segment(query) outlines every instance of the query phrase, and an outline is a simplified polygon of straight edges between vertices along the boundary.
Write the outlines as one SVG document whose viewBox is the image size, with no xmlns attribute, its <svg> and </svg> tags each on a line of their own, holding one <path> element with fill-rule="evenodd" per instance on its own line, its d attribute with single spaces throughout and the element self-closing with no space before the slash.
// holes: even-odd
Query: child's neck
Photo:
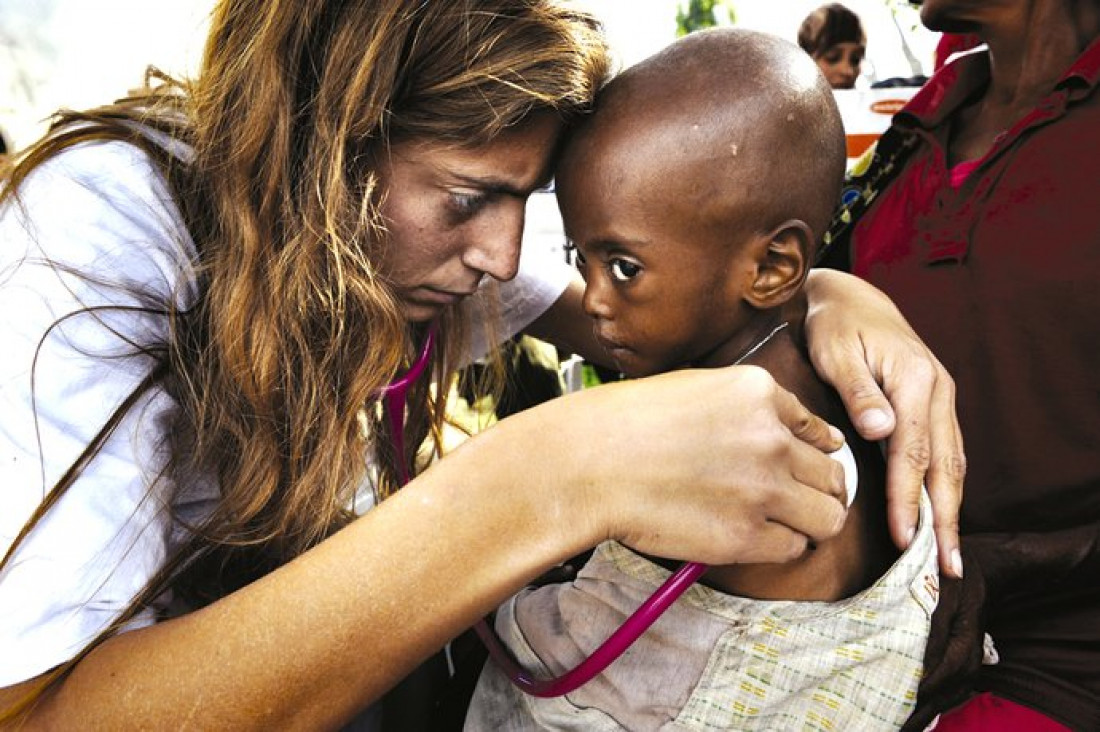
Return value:
<svg viewBox="0 0 1100 732">
<path fill-rule="evenodd" d="M 745 362 L 757 363 L 757 351 L 772 350 L 769 346 L 772 340 L 777 340 L 781 331 L 786 336 L 782 340 L 788 344 L 804 342 L 803 327 L 807 306 L 805 296 L 799 295 L 778 307 L 767 310 L 760 310 L 741 328 L 720 345 L 692 365 L 701 368 L 717 368 Z"/>
<path fill-rule="evenodd" d="M 777 383 L 793 393 L 812 411 L 828 419 L 835 411 L 834 400 L 829 397 L 830 390 L 822 383 L 812 366 L 805 346 L 804 323 L 807 306 L 805 296 L 799 295 L 781 306 L 767 311 L 759 311 L 753 319 L 722 345 L 694 365 L 701 367 L 720 367 L 741 363 L 759 366 L 767 370 Z"/>
</svg>

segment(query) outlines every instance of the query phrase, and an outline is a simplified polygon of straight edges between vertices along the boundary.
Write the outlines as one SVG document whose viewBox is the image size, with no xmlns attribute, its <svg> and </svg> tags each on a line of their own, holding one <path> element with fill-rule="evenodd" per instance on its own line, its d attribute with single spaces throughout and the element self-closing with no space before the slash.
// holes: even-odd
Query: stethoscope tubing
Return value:
<svg viewBox="0 0 1100 732">
<path fill-rule="evenodd" d="M 395 449 L 398 478 L 402 486 L 411 480 L 405 461 L 404 423 L 408 392 L 426 370 L 434 344 L 437 325 L 433 322 L 426 334 L 424 343 L 416 360 L 404 375 L 396 378 L 380 390 L 379 395 L 383 400 L 385 413 L 388 420 Z"/>
<path fill-rule="evenodd" d="M 529 695 L 545 698 L 565 695 L 579 688 L 601 673 L 627 650 L 707 569 L 707 564 L 685 563 L 675 572 L 618 628 L 599 647 L 577 666 L 561 675 L 545 679 L 536 678 L 517 663 L 485 618 L 473 625 L 475 631 L 487 649 L 490 656 L 515 686 Z M 400 482 L 403 486 L 410 478 L 405 462 L 404 421 L 408 391 L 425 372 L 435 340 L 436 327 L 434 323 L 428 329 L 423 346 L 416 360 L 405 374 L 395 379 L 380 391 L 395 447 Z"/>
<path fill-rule="evenodd" d="M 684 564 L 674 573 L 618 628 L 592 653 L 574 668 L 558 676 L 544 679 L 536 678 L 516 662 L 495 632 L 484 618 L 473 627 L 494 661 L 518 689 L 532 696 L 544 698 L 562 696 L 576 690 L 601 673 L 615 661 L 708 569 L 707 565 L 692 562 Z"/>
</svg>

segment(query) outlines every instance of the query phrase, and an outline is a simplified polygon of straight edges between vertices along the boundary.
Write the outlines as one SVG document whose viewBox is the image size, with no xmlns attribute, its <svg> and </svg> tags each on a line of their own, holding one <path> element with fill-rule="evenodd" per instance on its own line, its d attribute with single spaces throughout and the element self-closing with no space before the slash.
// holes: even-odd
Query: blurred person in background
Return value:
<svg viewBox="0 0 1100 732">
<path fill-rule="evenodd" d="M 802 22 L 797 35 L 798 45 L 813 58 L 833 89 L 853 89 L 861 71 L 862 63 L 866 54 L 866 36 L 859 17 L 851 10 L 839 3 L 831 3 L 815 9 Z"/>
</svg>

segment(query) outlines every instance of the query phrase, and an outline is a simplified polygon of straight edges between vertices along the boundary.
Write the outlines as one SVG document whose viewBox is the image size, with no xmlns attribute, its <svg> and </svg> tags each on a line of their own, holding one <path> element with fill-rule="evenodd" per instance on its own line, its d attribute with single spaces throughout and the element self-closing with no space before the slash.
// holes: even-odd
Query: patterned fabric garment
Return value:
<svg viewBox="0 0 1100 732">
<path fill-rule="evenodd" d="M 563 697 L 540 699 L 523 694 L 490 662 L 483 673 L 466 721 L 466 730 L 765 730 L 788 729 L 837 730 L 898 729 L 913 710 L 931 616 L 938 598 L 938 577 L 930 508 L 926 496 L 921 506 L 920 525 L 915 541 L 879 581 L 856 596 L 837 602 L 759 601 L 723 594 L 700 585 L 691 587 L 624 655 L 590 683 Z M 572 584 L 548 586 L 519 594 L 498 611 L 497 630 L 519 662 L 539 676 L 562 674 L 590 653 L 670 575 L 667 571 L 616 543 L 604 543 Z"/>
</svg>

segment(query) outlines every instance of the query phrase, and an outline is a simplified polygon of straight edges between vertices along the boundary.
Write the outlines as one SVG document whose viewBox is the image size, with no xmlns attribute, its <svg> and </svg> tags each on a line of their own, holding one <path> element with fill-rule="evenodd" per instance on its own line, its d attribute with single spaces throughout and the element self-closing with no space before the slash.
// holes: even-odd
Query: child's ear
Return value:
<svg viewBox="0 0 1100 732">
<path fill-rule="evenodd" d="M 783 222 L 768 235 L 760 248 L 755 278 L 745 297 L 750 304 L 759 309 L 768 309 L 785 303 L 799 290 L 807 273 L 808 255 L 812 248 L 814 237 L 810 227 L 803 221 L 795 219 Z"/>
</svg>

